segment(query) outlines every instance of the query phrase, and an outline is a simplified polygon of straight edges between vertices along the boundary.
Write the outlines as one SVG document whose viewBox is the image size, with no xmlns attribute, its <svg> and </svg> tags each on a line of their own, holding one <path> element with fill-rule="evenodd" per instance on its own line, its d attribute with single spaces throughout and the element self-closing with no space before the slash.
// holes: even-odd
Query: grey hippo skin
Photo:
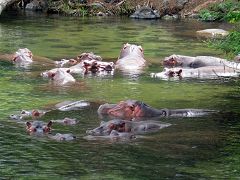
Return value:
<svg viewBox="0 0 240 180">
<path fill-rule="evenodd" d="M 102 122 L 99 127 L 96 128 L 92 130 L 88 130 L 86 133 L 89 135 L 96 136 L 110 136 L 108 135 L 117 136 L 121 136 L 125 137 L 129 135 L 125 133 L 139 134 L 144 134 L 150 132 L 155 132 L 159 130 L 160 129 L 170 126 L 172 124 L 167 123 L 163 123 L 158 121 L 130 121 L 118 119 L 114 119 L 107 122 Z"/>
<path fill-rule="evenodd" d="M 142 47 L 137 45 L 131 44 L 125 43 L 127 44 L 124 44 L 121 50 L 120 55 L 117 61 L 116 62 L 116 69 L 120 69 L 122 71 L 126 73 L 134 74 L 135 73 L 141 73 L 141 72 L 146 65 L 146 61 L 144 58 L 143 49 Z"/>
<path fill-rule="evenodd" d="M 228 61 L 228 60 L 210 56 L 199 56 L 193 57 L 189 56 L 177 55 L 174 54 L 164 59 L 163 64 L 166 67 L 185 67 L 196 68 L 208 66 L 223 66 L 235 69 L 240 70 L 240 64 L 236 62 Z"/>
<path fill-rule="evenodd" d="M 51 135 L 47 136 L 51 139 L 58 141 L 72 141 L 76 139 L 76 135 L 75 137 L 74 135 L 70 133 L 66 134 L 57 133 L 57 134 L 53 136 L 54 135 Z"/>
<path fill-rule="evenodd" d="M 117 104 L 108 104 L 108 103 L 101 105 L 98 109 L 98 114 L 101 116 L 107 116 L 130 120 L 147 117 L 147 118 L 154 117 L 171 117 L 169 116 L 178 117 L 193 117 L 205 115 L 214 111 L 210 110 L 200 109 L 177 109 L 173 110 L 169 109 L 156 109 L 148 105 L 141 101 L 133 100 L 125 100 L 127 101 L 122 101 Z"/>
</svg>

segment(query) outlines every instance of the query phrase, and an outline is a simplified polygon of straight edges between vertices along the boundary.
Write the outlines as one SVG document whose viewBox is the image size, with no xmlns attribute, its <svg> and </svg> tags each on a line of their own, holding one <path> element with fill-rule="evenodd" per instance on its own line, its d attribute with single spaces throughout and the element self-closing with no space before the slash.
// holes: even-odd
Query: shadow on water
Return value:
<svg viewBox="0 0 240 180">
<path fill-rule="evenodd" d="M 39 77 L 41 72 L 51 67 L 47 64 L 43 67 L 35 66 L 25 69 L 15 67 L 7 62 L 0 62 L 0 99 L 1 103 L 0 126 L 1 135 L 0 140 L 0 179 L 22 178 L 39 179 L 59 178 L 108 179 L 203 179 L 239 178 L 239 126 L 239 79 L 227 81 L 198 81 L 194 80 L 176 81 L 165 81 L 153 79 L 148 75 L 152 72 L 158 72 L 162 70 L 160 63 L 163 58 L 172 54 L 195 55 L 212 55 L 217 56 L 222 54 L 206 47 L 195 36 L 195 31 L 200 29 L 221 27 L 221 24 L 205 23 L 193 20 L 177 21 L 166 21 L 160 20 L 150 21 L 134 20 L 126 18 L 79 18 L 38 16 L 38 22 L 32 17 L 26 16 L 3 16 L 0 20 L 0 46 L 1 54 L 14 52 L 21 47 L 27 47 L 32 50 L 34 54 L 54 59 L 69 57 L 74 57 L 83 52 L 93 52 L 100 55 L 105 59 L 116 61 L 123 43 L 135 43 L 143 46 L 146 59 L 152 63 L 141 75 L 133 76 L 123 75 L 120 71 L 109 77 L 87 76 L 75 76 L 78 83 L 72 86 L 60 87 L 53 87 L 49 81 Z M 98 116 L 97 111 L 99 105 L 106 102 L 115 103 L 128 99 L 142 100 L 153 107 L 174 109 L 179 108 L 198 108 L 218 110 L 221 112 L 209 116 L 188 118 L 162 118 L 161 121 L 173 124 L 157 132 L 138 137 L 130 142 L 87 140 L 83 138 L 86 134 L 86 130 L 99 126 L 101 120 Z M 8 115 L 24 110 L 49 108 L 53 105 L 68 100 L 84 100 L 94 102 L 89 106 L 77 111 L 64 112 L 55 110 L 48 113 L 41 120 L 45 121 L 61 119 L 66 117 L 75 118 L 79 121 L 76 126 L 65 126 L 58 124 L 54 124 L 52 134 L 61 133 L 72 133 L 77 137 L 76 141 L 68 142 L 58 142 L 45 137 L 37 137 L 28 135 L 25 130 L 25 121 L 21 122 L 9 120 Z"/>
</svg>

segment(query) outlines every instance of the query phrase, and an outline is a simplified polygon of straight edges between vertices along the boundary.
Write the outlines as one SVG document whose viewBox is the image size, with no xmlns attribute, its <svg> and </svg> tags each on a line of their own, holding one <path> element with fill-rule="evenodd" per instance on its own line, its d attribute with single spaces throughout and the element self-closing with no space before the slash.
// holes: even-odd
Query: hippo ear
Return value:
<svg viewBox="0 0 240 180">
<path fill-rule="evenodd" d="M 50 76 L 52 78 L 57 74 L 55 73 L 51 73 Z"/>
<path fill-rule="evenodd" d="M 143 50 L 142 46 L 138 46 L 141 52 L 143 52 Z"/>
<path fill-rule="evenodd" d="M 48 128 L 52 128 L 51 127 L 53 123 L 52 121 L 49 121 L 47 125 Z"/>
<path fill-rule="evenodd" d="M 29 129 L 32 125 L 31 122 L 27 121 L 26 124 L 26 125 Z"/>
<path fill-rule="evenodd" d="M 181 68 L 178 72 L 176 72 L 178 76 L 181 76 L 182 70 Z"/>
</svg>

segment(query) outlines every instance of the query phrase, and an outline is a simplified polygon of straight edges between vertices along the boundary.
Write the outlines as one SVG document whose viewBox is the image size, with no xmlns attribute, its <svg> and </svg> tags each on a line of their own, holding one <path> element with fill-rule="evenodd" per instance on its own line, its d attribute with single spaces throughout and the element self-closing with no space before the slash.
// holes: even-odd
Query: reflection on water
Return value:
<svg viewBox="0 0 240 180">
<path fill-rule="evenodd" d="M 127 42 L 142 45 L 144 49 L 145 57 L 149 62 L 149 66 L 142 74 L 134 76 L 125 75 L 118 71 L 112 76 L 105 77 L 93 76 L 75 76 L 78 83 L 72 86 L 60 87 L 53 86 L 46 80 L 39 76 L 41 72 L 48 69 L 50 65 L 37 64 L 27 70 L 13 66 L 9 63 L 0 62 L 0 98 L 1 102 L 0 127 L 1 134 L 0 139 L 0 178 L 7 179 L 22 177 L 33 179 L 65 178 L 106 179 L 160 179 L 168 178 L 172 179 L 221 178 L 232 179 L 239 178 L 239 157 L 237 140 L 239 140 L 239 87 L 238 79 L 229 82 L 215 81 L 163 81 L 151 78 L 149 74 L 153 72 L 158 72 L 162 70 L 160 63 L 163 58 L 172 54 L 179 54 L 192 56 L 203 55 L 210 55 L 219 56 L 220 52 L 209 49 L 195 37 L 195 30 L 210 28 L 218 28 L 221 24 L 204 23 L 193 20 L 181 21 L 168 21 L 158 20 L 150 21 L 134 20 L 126 18 L 86 18 L 54 17 L 37 16 L 37 22 L 36 17 L 20 16 L 7 17 L 3 16 L 0 20 L 0 53 L 14 53 L 18 48 L 27 47 L 36 55 L 58 60 L 62 58 L 75 57 L 83 52 L 93 52 L 102 56 L 104 60 L 116 61 L 123 43 Z M 223 113 L 204 117 L 184 118 L 164 118 L 160 120 L 173 125 L 157 132 L 138 137 L 130 142 L 106 141 L 90 141 L 83 138 L 86 134 L 86 130 L 93 129 L 99 125 L 100 119 L 97 114 L 97 107 L 104 102 L 114 103 L 128 99 L 141 100 L 156 108 L 201 108 L 218 110 Z M 8 115 L 16 113 L 23 109 L 47 109 L 58 103 L 67 100 L 86 100 L 94 103 L 80 110 L 65 112 L 54 110 L 46 114 L 41 120 L 47 121 L 56 119 L 75 118 L 80 122 L 74 126 L 65 126 L 58 124 L 54 124 L 52 133 L 73 133 L 77 137 L 76 141 L 68 142 L 57 142 L 45 137 L 29 136 L 25 131 L 25 123 L 9 120 Z"/>
</svg>

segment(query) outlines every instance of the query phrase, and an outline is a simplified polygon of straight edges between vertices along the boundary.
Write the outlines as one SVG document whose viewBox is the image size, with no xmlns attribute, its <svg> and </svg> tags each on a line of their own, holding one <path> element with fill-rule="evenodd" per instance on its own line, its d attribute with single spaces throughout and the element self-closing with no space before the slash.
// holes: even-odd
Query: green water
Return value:
<svg viewBox="0 0 240 180">
<path fill-rule="evenodd" d="M 192 55 L 190 56 L 205 55 L 222 56 L 221 52 L 208 48 L 195 37 L 195 31 L 200 29 L 221 27 L 222 24 L 203 23 L 195 20 L 175 21 L 144 21 L 125 18 L 85 18 L 30 16 L 9 16 L 3 15 L 0 19 L 0 54 L 15 52 L 18 48 L 27 47 L 36 55 L 58 60 L 61 58 L 76 57 L 79 53 L 92 51 L 105 59 L 115 61 L 119 54 L 122 44 L 127 42 L 142 45 L 146 59 L 150 62 L 149 66 L 141 76 L 135 77 L 126 76 L 118 72 L 112 77 L 86 77 L 76 76 L 77 84 L 71 87 L 53 87 L 45 80 L 40 77 L 39 72 L 49 68 L 36 66 L 29 69 L 16 68 L 11 63 L 0 62 L 0 98 L 1 102 L 0 127 L 0 179 L 120 179 L 222 179 L 240 179 L 239 136 L 239 106 L 239 79 L 207 81 L 194 80 L 186 81 L 164 81 L 149 77 L 149 73 L 162 71 L 161 62 L 164 57 L 173 54 Z M 130 142 L 90 141 L 83 138 L 87 129 L 98 127 L 100 120 L 96 111 L 101 102 L 115 103 L 127 99 L 137 99 L 157 108 L 199 108 L 214 109 L 220 111 L 215 115 L 198 118 L 169 118 L 160 120 L 173 125 L 156 133 L 146 135 Z M 26 132 L 23 124 L 10 120 L 8 116 L 23 109 L 40 109 L 66 100 L 86 100 L 94 102 L 91 106 L 79 111 L 62 112 L 54 111 L 46 115 L 42 120 L 60 119 L 65 117 L 76 118 L 80 121 L 76 126 L 68 126 L 54 125 L 53 133 L 72 133 L 77 136 L 77 140 L 73 142 L 57 142 L 44 137 L 29 136 Z"/>
</svg>

